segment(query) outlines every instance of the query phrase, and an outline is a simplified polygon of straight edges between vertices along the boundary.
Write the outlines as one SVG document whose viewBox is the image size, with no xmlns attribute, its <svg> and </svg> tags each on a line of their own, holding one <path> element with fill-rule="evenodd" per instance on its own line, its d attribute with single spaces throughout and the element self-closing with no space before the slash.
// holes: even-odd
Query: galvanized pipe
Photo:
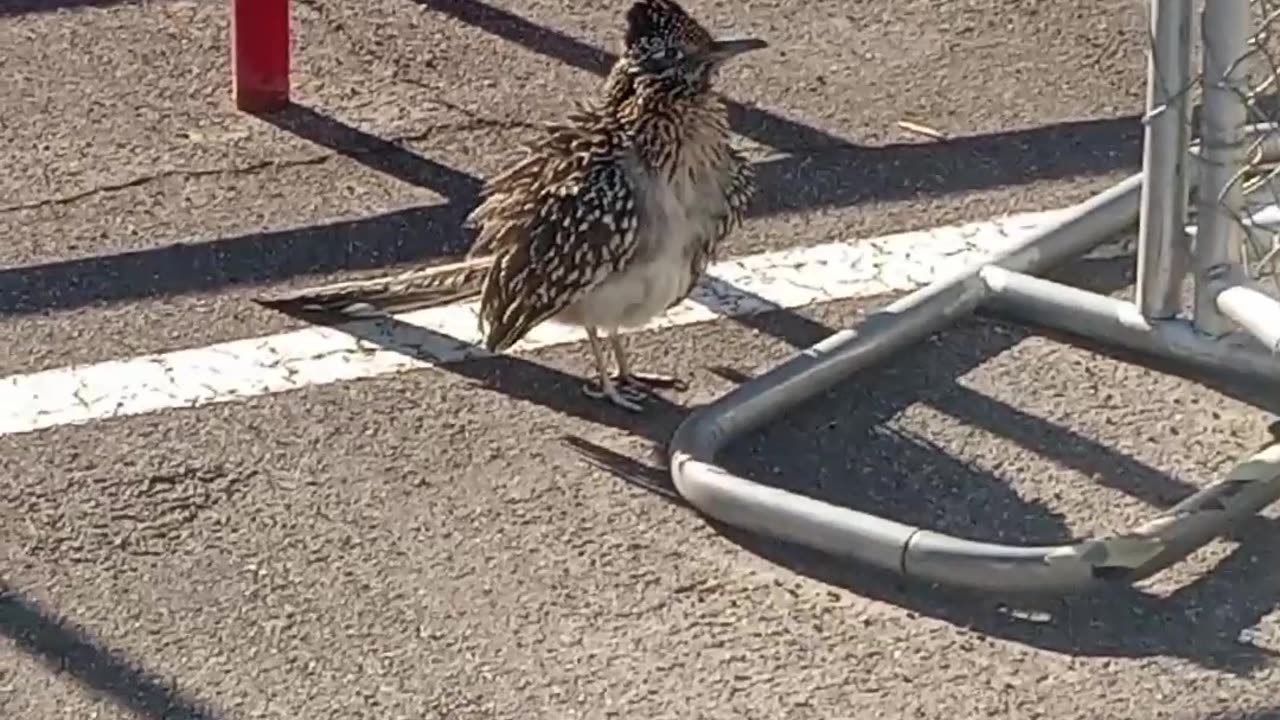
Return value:
<svg viewBox="0 0 1280 720">
<path fill-rule="evenodd" d="M 922 559 L 938 556 L 940 546 L 980 568 L 966 583 L 985 588 L 1034 589 L 1077 587 L 1093 573 L 1088 561 L 1071 561 L 1071 547 L 1016 548 L 952 539 L 911 526 L 769 487 L 735 475 L 715 464 L 715 455 L 730 439 L 773 420 L 801 403 L 972 312 L 990 293 L 979 275 L 981 266 L 960 270 L 955 275 L 906 296 L 868 317 L 858 328 L 838 332 L 772 370 L 744 384 L 693 414 L 678 429 L 670 445 L 671 473 L 678 492 L 697 509 L 721 521 L 898 572 L 911 572 L 931 578 L 936 566 Z M 1040 272 L 1079 255 L 1135 222 L 1142 176 L 1136 175 L 1077 207 L 1069 216 L 992 258 L 992 263 L 1020 272 Z M 1076 547 L 1078 558 L 1095 558 L 1108 552 L 1091 544 L 1089 553 Z M 913 548 L 916 568 L 908 570 L 908 549 Z M 1050 554 L 1060 559 L 1051 566 L 1045 563 Z M 1145 551 L 1155 553 L 1159 548 L 1151 544 Z M 935 579 L 955 580 L 948 574 Z"/>
<path fill-rule="evenodd" d="M 1214 336 L 1224 335 L 1233 329 L 1231 320 L 1219 311 L 1215 297 L 1224 286 L 1238 284 L 1243 274 L 1241 250 L 1245 231 L 1240 223 L 1244 202 L 1239 176 L 1245 159 L 1246 85 L 1243 60 L 1248 49 L 1251 21 L 1249 0 L 1213 0 L 1206 3 L 1202 14 L 1203 54 L 1203 101 L 1197 223 L 1194 263 L 1196 289 L 1193 320 L 1198 331 Z"/>
<path fill-rule="evenodd" d="M 1241 377 L 1256 382 L 1260 394 L 1280 393 L 1280 357 L 1271 348 L 1259 345 L 1252 337 L 1236 333 L 1214 338 L 1197 332 L 1189 321 L 1181 320 L 1150 320 L 1144 317 L 1134 303 L 1024 274 L 1011 272 L 994 266 L 981 269 L 981 275 L 993 292 L 987 304 L 999 313 L 1032 326 L 1057 330 L 1157 358 L 1181 363 L 1203 373 Z M 1264 303 L 1257 305 L 1255 295 L 1231 294 L 1232 309 L 1241 308 L 1244 314 L 1266 315 L 1266 302 L 1279 309 L 1275 301 L 1263 295 Z M 1278 314 L 1271 318 L 1272 324 L 1280 318 Z"/>
<path fill-rule="evenodd" d="M 1173 318 L 1181 310 L 1181 292 L 1189 267 L 1190 245 L 1185 225 L 1188 198 L 1186 168 L 1189 158 L 1189 98 L 1185 90 L 1190 84 L 1192 0 L 1154 0 L 1150 3 L 1152 42 L 1148 65 L 1147 110 L 1145 117 L 1143 172 L 1146 179 L 1142 192 L 1139 223 L 1137 294 L 1143 315 L 1153 318 Z"/>
<path fill-rule="evenodd" d="M 1216 297 L 1217 307 L 1224 315 L 1232 320 L 1261 343 L 1264 348 L 1275 357 L 1280 358 L 1280 302 L 1256 289 L 1241 284 L 1223 289 Z"/>
</svg>

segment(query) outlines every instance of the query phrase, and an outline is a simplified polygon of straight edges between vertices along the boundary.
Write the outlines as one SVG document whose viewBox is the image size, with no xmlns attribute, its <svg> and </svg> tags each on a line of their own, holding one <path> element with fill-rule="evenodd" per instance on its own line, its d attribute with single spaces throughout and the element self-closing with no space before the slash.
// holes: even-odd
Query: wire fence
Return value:
<svg viewBox="0 0 1280 720">
<path fill-rule="evenodd" d="M 1227 259 L 1240 263 L 1248 278 L 1270 292 L 1280 295 L 1280 0 L 1248 0 L 1248 16 L 1235 17 L 1231 12 L 1219 13 L 1216 28 L 1203 23 L 1188 49 L 1193 76 L 1190 85 L 1192 102 L 1201 112 L 1188 114 L 1192 133 L 1201 140 L 1200 157 L 1207 151 L 1219 150 L 1217 161 L 1228 164 L 1224 171 L 1232 170 L 1228 184 L 1218 190 L 1216 201 L 1235 226 L 1231 234 L 1233 255 Z M 1205 102 L 1218 92 L 1237 98 L 1238 107 L 1219 114 L 1223 130 L 1241 120 L 1244 126 L 1222 137 L 1211 137 L 1204 131 Z M 1203 197 L 1194 221 L 1201 221 L 1206 210 Z M 1224 0 L 1201 0 L 1206 3 L 1216 3 Z M 1234 0 L 1225 0 L 1228 8 Z"/>
<path fill-rule="evenodd" d="M 1248 145 L 1241 181 L 1247 209 L 1241 219 L 1244 233 L 1243 261 L 1251 277 L 1258 282 L 1269 278 L 1271 289 L 1280 294 L 1280 164 L 1273 153 L 1264 152 L 1280 135 L 1280 105 L 1277 101 L 1280 79 L 1280 3 L 1275 0 L 1254 0 L 1251 5 L 1251 31 L 1244 59 L 1244 99 L 1251 122 L 1270 125 L 1273 129 Z"/>
</svg>

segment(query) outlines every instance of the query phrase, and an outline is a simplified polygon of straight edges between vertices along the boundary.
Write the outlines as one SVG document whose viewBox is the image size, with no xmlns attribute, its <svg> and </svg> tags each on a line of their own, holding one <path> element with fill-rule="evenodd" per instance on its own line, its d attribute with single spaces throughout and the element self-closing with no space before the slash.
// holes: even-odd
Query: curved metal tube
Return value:
<svg viewBox="0 0 1280 720">
<path fill-rule="evenodd" d="M 1220 290 L 1216 296 L 1216 302 L 1220 311 L 1259 341 L 1271 353 L 1280 357 L 1280 302 L 1254 288 L 1245 286 L 1234 286 Z"/>
<path fill-rule="evenodd" d="M 1017 273 L 1038 273 L 1080 254 L 1133 223 L 1137 216 L 1142 175 L 1135 175 L 1081 205 L 1061 221 L 988 260 L 910 294 L 870 315 L 859 327 L 835 333 L 772 370 L 740 386 L 693 414 L 677 430 L 670 446 L 671 475 L 678 492 L 699 511 L 722 522 L 924 580 L 996 591 L 1079 591 L 1111 578 L 1136 579 L 1180 558 L 1207 541 L 1233 519 L 1253 513 L 1280 497 L 1280 442 L 1240 467 L 1258 473 L 1243 480 L 1235 473 L 1225 481 L 1197 493 L 1144 526 L 1127 533 L 1058 546 L 1020 547 L 966 540 L 805 497 L 736 476 L 715 463 L 716 453 L 735 437 L 762 426 L 800 404 L 968 314 L 994 294 L 981 277 L 983 268 L 993 266 Z"/>
</svg>

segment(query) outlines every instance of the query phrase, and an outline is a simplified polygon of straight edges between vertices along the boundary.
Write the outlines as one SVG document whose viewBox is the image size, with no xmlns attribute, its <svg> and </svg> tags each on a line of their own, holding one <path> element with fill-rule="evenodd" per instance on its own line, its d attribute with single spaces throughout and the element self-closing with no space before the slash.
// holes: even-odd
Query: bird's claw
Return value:
<svg viewBox="0 0 1280 720">
<path fill-rule="evenodd" d="M 583 386 L 582 391 L 588 397 L 598 400 L 604 400 L 629 411 L 636 412 L 641 412 L 645 409 L 643 404 L 649 394 L 635 387 L 609 381 L 602 386 L 589 384 Z"/>
<path fill-rule="evenodd" d="M 614 377 L 615 382 L 625 386 L 629 386 L 643 391 L 650 392 L 655 388 L 667 388 L 682 392 L 688 389 L 687 382 L 679 377 L 654 373 L 638 372 L 631 372 L 627 374 L 621 374 Z"/>
<path fill-rule="evenodd" d="M 632 372 L 625 374 L 615 374 L 601 386 L 599 383 L 583 385 L 583 393 L 592 399 L 605 400 L 624 409 L 635 412 L 643 411 L 645 402 L 652 398 L 657 388 L 669 388 L 684 392 L 688 387 L 685 381 L 677 377 L 653 373 Z"/>
</svg>

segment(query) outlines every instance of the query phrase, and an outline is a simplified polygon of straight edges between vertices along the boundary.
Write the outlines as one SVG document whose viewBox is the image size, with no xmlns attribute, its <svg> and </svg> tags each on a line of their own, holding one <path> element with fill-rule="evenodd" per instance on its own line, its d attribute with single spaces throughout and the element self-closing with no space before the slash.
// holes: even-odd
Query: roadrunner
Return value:
<svg viewBox="0 0 1280 720">
<path fill-rule="evenodd" d="M 687 297 L 727 234 L 739 224 L 755 187 L 750 165 L 730 147 L 725 104 L 711 88 L 716 72 L 730 57 L 767 46 L 761 39 L 717 40 L 673 0 L 637 0 L 626 13 L 625 51 L 606 77 L 601 94 L 558 123 L 550 124 L 519 163 L 490 180 L 465 225 L 479 232 L 466 261 L 385 278 L 330 286 L 288 299 L 288 304 L 312 309 L 349 311 L 358 307 L 401 310 L 439 304 L 480 293 L 480 323 L 486 348 L 496 353 L 512 346 L 536 325 L 549 320 L 584 327 L 599 379 L 597 385 L 583 387 L 588 395 L 637 412 L 654 387 L 681 387 L 679 378 L 637 372 L 629 365 L 618 329 L 639 327 Z M 599 333 L 604 332 L 616 360 L 617 374 L 610 376 Z"/>
</svg>

